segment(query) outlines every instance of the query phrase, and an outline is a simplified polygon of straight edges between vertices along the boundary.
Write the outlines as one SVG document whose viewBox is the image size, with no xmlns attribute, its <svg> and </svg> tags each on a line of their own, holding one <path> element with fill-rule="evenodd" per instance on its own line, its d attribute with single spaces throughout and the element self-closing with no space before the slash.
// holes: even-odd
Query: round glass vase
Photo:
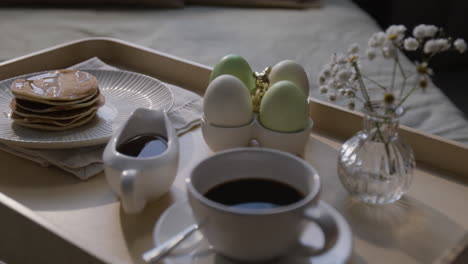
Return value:
<svg viewBox="0 0 468 264">
<path fill-rule="evenodd" d="M 404 110 L 384 103 L 375 102 L 364 108 L 364 129 L 345 142 L 342 146 L 339 154 L 338 165 L 338 173 L 340 180 L 344 187 L 354 199 L 370 204 L 386 204 L 394 202 L 400 199 L 408 190 L 411 184 L 413 176 L 413 170 L 415 166 L 415 160 L 413 152 L 410 146 L 405 143 L 398 134 L 399 118 L 404 114 Z"/>
</svg>

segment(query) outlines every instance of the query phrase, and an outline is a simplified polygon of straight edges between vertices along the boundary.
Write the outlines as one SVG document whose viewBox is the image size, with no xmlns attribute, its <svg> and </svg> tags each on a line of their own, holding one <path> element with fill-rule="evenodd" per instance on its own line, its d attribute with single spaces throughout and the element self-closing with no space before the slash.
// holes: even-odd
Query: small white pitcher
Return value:
<svg viewBox="0 0 468 264">
<path fill-rule="evenodd" d="M 179 158 L 179 144 L 177 134 L 168 117 L 165 111 L 161 110 L 153 110 L 142 108 L 135 110 L 123 126 L 109 141 L 103 153 L 103 157 L 106 179 L 112 190 L 120 197 L 123 208 L 126 213 L 137 213 L 142 211 L 148 201 L 157 199 L 169 191 L 177 173 L 178 162 Z M 157 134 L 167 139 L 167 149 L 162 153 L 158 155 L 149 157 L 136 157 L 125 155 L 116 150 L 118 145 L 136 136 L 144 134 Z"/>
</svg>

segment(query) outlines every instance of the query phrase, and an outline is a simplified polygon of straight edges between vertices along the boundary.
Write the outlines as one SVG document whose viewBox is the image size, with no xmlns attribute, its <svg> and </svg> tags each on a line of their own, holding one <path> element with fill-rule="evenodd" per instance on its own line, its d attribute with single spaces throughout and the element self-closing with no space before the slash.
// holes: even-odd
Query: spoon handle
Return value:
<svg viewBox="0 0 468 264">
<path fill-rule="evenodd" d="M 144 253 L 142 257 L 145 262 L 150 263 L 155 263 L 167 255 L 174 248 L 180 243 L 184 240 L 196 230 L 198 229 L 198 225 L 194 224 L 193 224 L 188 227 L 174 236 L 159 246 L 148 251 Z"/>
</svg>

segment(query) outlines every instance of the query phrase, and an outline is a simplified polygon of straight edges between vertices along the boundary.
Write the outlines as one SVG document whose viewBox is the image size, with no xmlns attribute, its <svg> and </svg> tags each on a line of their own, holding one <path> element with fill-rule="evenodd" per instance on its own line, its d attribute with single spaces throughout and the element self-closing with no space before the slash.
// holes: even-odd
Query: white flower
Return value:
<svg viewBox="0 0 468 264">
<path fill-rule="evenodd" d="M 332 101 L 336 101 L 337 97 L 336 94 L 333 93 L 329 93 L 328 96 L 328 100 L 334 102 Z"/>
<path fill-rule="evenodd" d="M 329 90 L 327 85 L 322 85 L 321 87 L 320 85 L 319 91 L 321 94 L 325 94 L 328 93 L 328 89 Z"/>
<path fill-rule="evenodd" d="M 434 37 L 436 34 L 438 30 L 438 28 L 436 26 L 432 25 L 425 25 L 424 28 L 424 36 L 427 37 Z"/>
<path fill-rule="evenodd" d="M 321 85 L 325 84 L 326 80 L 326 79 L 323 75 L 319 75 L 318 80 L 319 80 L 319 84 Z"/>
<path fill-rule="evenodd" d="M 449 49 L 450 48 L 450 44 L 448 40 L 443 38 L 441 39 L 436 39 L 436 44 L 438 45 L 439 51 L 445 51 Z"/>
<path fill-rule="evenodd" d="M 382 45 L 386 38 L 386 36 L 384 32 L 377 32 L 372 35 L 368 42 L 368 45 L 371 47 L 378 47 Z"/>
<path fill-rule="evenodd" d="M 392 45 L 387 45 L 382 48 L 382 54 L 385 59 L 390 59 L 395 57 L 396 53 L 396 48 Z"/>
<path fill-rule="evenodd" d="M 338 54 L 336 58 L 336 62 L 339 64 L 345 64 L 349 61 L 348 60 L 346 56 L 342 54 Z"/>
<path fill-rule="evenodd" d="M 413 30 L 413 36 L 418 39 L 419 39 L 426 38 L 424 37 L 430 38 L 435 36 L 439 29 L 436 26 L 432 25 L 428 25 L 423 24 L 416 26 Z"/>
<path fill-rule="evenodd" d="M 464 53 L 466 51 L 467 47 L 467 45 L 464 39 L 459 38 L 455 40 L 453 44 L 456 50 L 460 52 L 460 53 Z"/>
<path fill-rule="evenodd" d="M 320 76 L 322 76 L 326 78 L 329 78 L 331 76 L 331 72 L 328 65 L 324 68 L 323 68 L 320 74 Z"/>
<path fill-rule="evenodd" d="M 357 54 L 359 51 L 359 45 L 356 43 L 351 44 L 348 48 L 348 54 Z"/>
<path fill-rule="evenodd" d="M 433 71 L 429 66 L 427 62 L 424 62 L 420 63 L 416 61 L 416 69 L 419 74 L 424 75 L 428 74 L 429 75 L 433 75 Z"/>
<path fill-rule="evenodd" d="M 346 95 L 350 98 L 354 98 L 355 96 L 355 92 L 353 90 L 349 89 L 348 91 L 347 89 L 347 94 Z"/>
<path fill-rule="evenodd" d="M 389 34 L 401 34 L 405 33 L 406 29 L 407 28 L 403 25 L 391 25 L 391 26 L 387 28 L 386 33 Z"/>
<path fill-rule="evenodd" d="M 404 46 L 405 50 L 409 51 L 413 51 L 418 49 L 419 45 L 419 42 L 414 38 L 410 37 L 404 40 Z"/>
<path fill-rule="evenodd" d="M 375 49 L 373 48 L 368 48 L 366 51 L 366 56 L 367 56 L 369 60 L 373 60 L 376 56 L 377 54 Z"/>
<path fill-rule="evenodd" d="M 435 53 L 439 51 L 439 46 L 436 40 L 429 40 L 425 43 L 424 48 L 424 53 L 428 54 Z"/>
<path fill-rule="evenodd" d="M 413 29 L 413 36 L 418 39 L 421 39 L 425 37 L 426 33 L 426 25 L 422 24 L 417 26 Z"/>
<path fill-rule="evenodd" d="M 350 82 L 351 80 L 351 82 L 357 80 L 357 74 L 354 69 L 353 67 L 350 72 L 351 72 Z"/>
<path fill-rule="evenodd" d="M 335 66 L 334 64 L 331 70 L 331 77 L 335 77 L 337 72 L 345 67 L 345 65 L 344 64 L 340 64 L 336 63 Z"/>
<path fill-rule="evenodd" d="M 351 76 L 351 73 L 349 71 L 345 70 L 340 70 L 337 74 L 337 79 L 342 82 L 347 82 Z"/>
<path fill-rule="evenodd" d="M 388 27 L 386 31 L 386 35 L 387 39 L 392 40 L 401 41 L 404 37 L 406 31 L 406 27 L 402 25 L 390 25 L 392 26 Z"/>
<path fill-rule="evenodd" d="M 432 39 L 427 41 L 424 47 L 424 52 L 428 54 L 435 53 L 448 50 L 450 48 L 450 44 L 448 40 L 446 39 L 441 39 L 443 38 L 439 39 Z"/>
<path fill-rule="evenodd" d="M 327 84 L 329 89 L 337 89 L 337 85 L 335 81 L 332 79 L 330 79 Z"/>
<path fill-rule="evenodd" d="M 331 74 L 330 65 L 328 64 L 324 66 L 318 76 L 318 81 L 319 85 L 322 85 L 326 83 L 327 79 L 331 77 Z"/>
<path fill-rule="evenodd" d="M 370 47 L 374 47 L 374 48 L 379 46 L 378 41 L 377 43 L 376 37 L 375 39 L 373 35 L 368 41 L 368 46 Z"/>
</svg>

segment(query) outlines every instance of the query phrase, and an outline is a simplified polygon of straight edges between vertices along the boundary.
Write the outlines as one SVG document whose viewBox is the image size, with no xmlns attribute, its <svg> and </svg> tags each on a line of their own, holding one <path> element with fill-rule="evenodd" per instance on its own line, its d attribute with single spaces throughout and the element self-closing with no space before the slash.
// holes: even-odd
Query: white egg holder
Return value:
<svg viewBox="0 0 468 264">
<path fill-rule="evenodd" d="M 204 117 L 202 117 L 201 124 L 202 133 L 206 143 L 214 152 L 231 148 L 250 146 L 249 145 L 252 140 L 256 140 L 260 146 L 284 151 L 297 155 L 302 155 L 305 147 L 310 135 L 313 125 L 313 121 L 309 116 L 306 126 L 303 130 L 295 132 L 278 132 L 267 128 L 262 125 L 258 119 L 258 115 L 255 115 L 251 122 L 245 125 L 236 127 L 226 127 L 216 126 L 208 123 Z"/>
</svg>

